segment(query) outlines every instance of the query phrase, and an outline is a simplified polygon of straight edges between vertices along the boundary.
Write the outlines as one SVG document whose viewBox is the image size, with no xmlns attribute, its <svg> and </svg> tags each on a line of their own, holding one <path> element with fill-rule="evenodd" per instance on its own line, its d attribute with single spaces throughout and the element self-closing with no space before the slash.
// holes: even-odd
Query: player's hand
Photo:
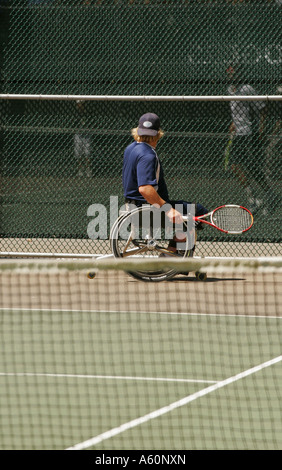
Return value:
<svg viewBox="0 0 282 470">
<path fill-rule="evenodd" d="M 166 213 L 167 217 L 169 218 L 170 222 L 177 224 L 181 224 L 183 223 L 183 219 L 181 213 L 176 210 L 173 208 L 172 208 L 167 212 Z"/>
</svg>

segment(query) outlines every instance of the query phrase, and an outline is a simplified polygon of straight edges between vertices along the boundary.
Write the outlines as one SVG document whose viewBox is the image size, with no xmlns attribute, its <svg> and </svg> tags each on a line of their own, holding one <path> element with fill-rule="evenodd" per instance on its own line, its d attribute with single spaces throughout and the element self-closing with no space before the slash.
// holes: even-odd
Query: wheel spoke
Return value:
<svg viewBox="0 0 282 470">
<path fill-rule="evenodd" d="M 132 241 L 132 230 L 128 238 L 127 242 L 125 246 L 124 251 L 126 251 L 128 246 L 129 246 Z"/>
<path fill-rule="evenodd" d="M 137 248 L 131 249 L 127 251 L 123 251 L 122 253 L 122 257 L 126 257 L 131 256 L 138 254 L 143 253 L 147 251 L 149 251 L 148 250 L 147 246 L 145 246 L 141 248 Z"/>
<path fill-rule="evenodd" d="M 176 252 L 171 251 L 164 247 L 157 245 L 155 248 L 155 250 L 161 253 L 168 255 L 168 256 L 177 257 L 183 258 L 183 254 L 180 254 Z"/>
</svg>

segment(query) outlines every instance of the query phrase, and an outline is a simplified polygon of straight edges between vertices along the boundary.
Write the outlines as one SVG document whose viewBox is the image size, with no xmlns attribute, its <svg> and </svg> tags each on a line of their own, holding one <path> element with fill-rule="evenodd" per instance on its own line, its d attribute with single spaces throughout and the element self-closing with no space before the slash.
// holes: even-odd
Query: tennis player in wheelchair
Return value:
<svg viewBox="0 0 282 470">
<path fill-rule="evenodd" d="M 146 210 L 163 212 L 167 221 L 174 227 L 173 234 L 169 239 L 166 247 L 152 234 L 143 234 L 141 238 L 132 227 L 132 222 L 130 231 L 126 230 L 126 237 L 121 236 L 123 220 L 128 227 L 128 220 L 125 215 L 120 218 L 119 222 L 113 227 L 111 239 L 115 256 L 120 257 L 135 255 L 152 255 L 152 250 L 158 256 L 193 256 L 195 245 L 187 245 L 187 231 L 183 230 L 183 216 L 191 213 L 196 216 L 204 215 L 209 212 L 204 206 L 198 203 L 194 204 L 183 200 L 170 200 L 162 165 L 156 152 L 156 146 L 164 134 L 160 127 L 160 119 L 156 114 L 148 113 L 140 116 L 138 127 L 131 130 L 134 141 L 124 150 L 123 172 L 122 177 L 126 208 L 132 216 L 135 212 L 144 215 Z M 163 280 L 161 275 L 152 272 L 147 280 Z M 122 249 L 119 243 L 118 238 L 123 238 Z M 202 228 L 201 223 L 197 225 L 196 230 Z"/>
</svg>

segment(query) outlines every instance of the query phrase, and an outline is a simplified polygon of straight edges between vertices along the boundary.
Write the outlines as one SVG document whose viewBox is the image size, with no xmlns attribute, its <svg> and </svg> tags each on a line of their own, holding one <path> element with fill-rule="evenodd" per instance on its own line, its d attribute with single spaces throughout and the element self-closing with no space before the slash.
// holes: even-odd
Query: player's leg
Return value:
<svg viewBox="0 0 282 470">
<path fill-rule="evenodd" d="M 197 231 L 202 229 L 204 225 L 200 223 L 194 224 L 192 216 L 189 222 L 189 219 L 185 225 L 185 230 L 180 229 L 182 228 L 175 227 L 175 233 L 173 239 L 169 243 L 168 249 L 174 252 L 178 255 L 181 255 L 187 257 L 193 257 L 196 247 L 197 235 Z M 198 203 L 193 203 L 182 200 L 176 201 L 171 201 L 172 206 L 184 215 L 199 216 L 206 214 L 208 211 L 202 204 Z M 206 274 L 202 273 L 200 276 L 199 273 L 195 273 L 197 280 L 206 280 Z M 187 247 L 188 244 L 189 250 L 186 249 L 186 253 L 184 255 L 183 247 Z M 189 275 L 189 272 L 182 272 L 178 274 Z"/>
</svg>

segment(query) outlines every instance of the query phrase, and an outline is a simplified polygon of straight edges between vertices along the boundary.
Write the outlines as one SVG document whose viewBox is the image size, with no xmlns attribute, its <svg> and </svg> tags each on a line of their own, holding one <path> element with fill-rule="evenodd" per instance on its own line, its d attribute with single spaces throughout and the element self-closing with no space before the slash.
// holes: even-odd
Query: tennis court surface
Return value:
<svg viewBox="0 0 282 470">
<path fill-rule="evenodd" d="M 153 283 L 137 281 L 122 270 L 122 264 L 115 268 L 101 265 L 94 279 L 88 279 L 87 274 L 96 262 L 1 260 L 0 269 L 1 366 L 0 435 L 1 449 L 93 449 L 144 450 L 261 449 L 282 449 L 282 371 L 281 366 L 282 308 L 282 260 L 273 258 L 263 262 L 235 263 L 229 266 L 215 262 L 202 268 L 208 275 L 206 282 L 198 282 L 191 269 L 189 276 L 180 275 L 167 282 Z"/>
</svg>

